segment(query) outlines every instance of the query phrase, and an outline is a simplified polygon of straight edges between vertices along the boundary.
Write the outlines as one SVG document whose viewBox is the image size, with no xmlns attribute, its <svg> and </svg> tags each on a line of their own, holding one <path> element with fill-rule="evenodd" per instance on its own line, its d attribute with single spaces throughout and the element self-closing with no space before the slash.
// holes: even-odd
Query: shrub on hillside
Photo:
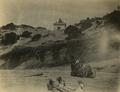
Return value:
<svg viewBox="0 0 120 92">
<path fill-rule="evenodd" d="M 80 24 L 81 28 L 79 28 L 83 31 L 91 27 L 92 25 L 91 19 L 88 18 L 85 20 L 80 21 Z"/>
<path fill-rule="evenodd" d="M 120 23 L 120 11 L 116 10 L 108 14 L 103 17 L 106 21 L 107 19 L 108 24 L 109 23 L 117 24 L 119 27 Z"/>
<path fill-rule="evenodd" d="M 74 38 L 78 36 L 81 32 L 76 26 L 72 25 L 68 26 L 64 31 L 64 33 L 68 35 L 69 38 Z"/>
<path fill-rule="evenodd" d="M 17 36 L 16 33 L 12 32 L 11 33 L 7 33 L 3 36 L 2 37 L 1 43 L 5 45 L 8 45 L 16 43 L 19 38 L 18 34 Z"/>
<path fill-rule="evenodd" d="M 31 37 L 32 32 L 26 31 L 24 31 L 21 36 L 22 37 L 28 38 Z"/>
<path fill-rule="evenodd" d="M 37 41 L 41 38 L 41 34 L 37 34 L 33 36 L 31 40 L 32 41 Z"/>
<path fill-rule="evenodd" d="M 6 30 L 15 30 L 17 26 L 13 23 L 10 23 L 6 25 L 1 27 L 1 29 Z"/>
</svg>

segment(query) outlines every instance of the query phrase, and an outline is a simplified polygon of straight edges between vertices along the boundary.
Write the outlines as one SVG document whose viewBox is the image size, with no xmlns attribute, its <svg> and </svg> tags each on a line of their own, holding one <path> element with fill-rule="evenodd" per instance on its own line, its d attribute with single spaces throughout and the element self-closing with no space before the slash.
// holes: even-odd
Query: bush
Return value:
<svg viewBox="0 0 120 92">
<path fill-rule="evenodd" d="M 91 27 L 92 25 L 92 23 L 90 19 L 88 18 L 85 20 L 80 21 L 81 29 L 83 31 Z"/>
<path fill-rule="evenodd" d="M 103 17 L 103 18 L 108 21 L 105 22 L 109 23 L 112 23 L 118 25 L 119 27 L 120 23 L 120 11 L 115 10 L 115 11 L 112 12 L 108 14 Z"/>
<path fill-rule="evenodd" d="M 72 76 L 83 77 L 94 78 L 96 74 L 92 67 L 89 65 L 84 64 L 80 63 L 72 63 L 71 67 L 72 65 L 71 70 L 71 74 Z"/>
<path fill-rule="evenodd" d="M 5 30 L 9 29 L 10 30 L 15 30 L 17 26 L 13 23 L 10 23 L 6 25 L 1 27 L 1 29 Z"/>
<path fill-rule="evenodd" d="M 33 36 L 31 40 L 32 41 L 37 41 L 41 38 L 41 34 L 37 34 Z"/>
<path fill-rule="evenodd" d="M 67 34 L 69 39 L 74 38 L 76 38 L 81 32 L 76 26 L 72 25 L 68 26 L 64 31 L 65 34 Z"/>
<path fill-rule="evenodd" d="M 16 43 L 19 38 L 18 34 L 17 36 L 16 33 L 12 32 L 10 33 L 6 33 L 2 38 L 1 43 L 5 45 L 8 45 Z"/>
<path fill-rule="evenodd" d="M 28 38 L 31 37 L 32 32 L 26 31 L 24 31 L 21 36 L 22 37 Z"/>
</svg>

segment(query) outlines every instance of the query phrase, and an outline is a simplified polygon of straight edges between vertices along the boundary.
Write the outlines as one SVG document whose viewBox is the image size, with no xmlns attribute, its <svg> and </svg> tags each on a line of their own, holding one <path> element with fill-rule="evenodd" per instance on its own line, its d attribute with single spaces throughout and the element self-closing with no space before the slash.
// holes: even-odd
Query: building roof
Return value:
<svg viewBox="0 0 120 92">
<path fill-rule="evenodd" d="M 66 25 L 66 23 L 60 18 L 59 17 L 58 21 L 55 22 L 54 25 Z"/>
</svg>

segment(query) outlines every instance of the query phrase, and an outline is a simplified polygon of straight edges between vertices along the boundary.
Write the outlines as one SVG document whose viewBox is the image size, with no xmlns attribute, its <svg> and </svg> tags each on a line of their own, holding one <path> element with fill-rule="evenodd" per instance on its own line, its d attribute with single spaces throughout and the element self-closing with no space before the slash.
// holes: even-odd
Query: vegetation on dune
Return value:
<svg viewBox="0 0 120 92">
<path fill-rule="evenodd" d="M 104 22 L 108 23 L 111 23 L 115 25 L 119 28 L 120 28 L 120 11 L 116 10 L 115 10 L 112 12 L 107 14 L 103 17 L 106 21 Z"/>
<path fill-rule="evenodd" d="M 26 31 L 24 31 L 21 36 L 22 37 L 28 38 L 31 37 L 32 32 Z"/>
<path fill-rule="evenodd" d="M 66 39 L 70 39 L 75 38 L 79 36 L 80 33 L 81 35 L 81 32 L 77 27 L 73 25 L 69 25 L 64 31 L 64 33 L 68 35 L 68 38 Z"/>
<path fill-rule="evenodd" d="M 12 32 L 8 33 L 6 33 L 3 37 L 2 35 L 1 43 L 4 45 L 11 45 L 15 43 L 16 43 L 19 38 L 19 37 L 16 33 Z"/>
<path fill-rule="evenodd" d="M 41 38 L 41 34 L 38 34 L 34 35 L 31 39 L 31 41 L 37 41 Z"/>
<path fill-rule="evenodd" d="M 17 26 L 13 23 L 10 23 L 6 25 L 1 27 L 1 29 L 6 30 L 15 30 Z"/>
<path fill-rule="evenodd" d="M 25 28 L 29 28 L 33 29 L 35 28 L 29 25 L 22 24 L 21 26 L 20 24 L 20 27 Z"/>
</svg>

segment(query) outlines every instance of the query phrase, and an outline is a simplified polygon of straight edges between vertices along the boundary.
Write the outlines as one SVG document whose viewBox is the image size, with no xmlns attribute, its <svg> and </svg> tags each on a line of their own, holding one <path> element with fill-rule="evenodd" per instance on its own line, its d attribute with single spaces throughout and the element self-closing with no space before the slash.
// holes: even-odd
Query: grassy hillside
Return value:
<svg viewBox="0 0 120 92">
<path fill-rule="evenodd" d="M 78 23 L 73 24 L 75 25 L 70 25 L 65 29 L 63 34 L 56 33 L 60 36 L 55 36 L 54 32 L 53 32 L 42 27 L 32 27 L 28 25 L 16 25 L 12 23 L 5 26 L 1 27 L 1 39 L 3 39 L 6 33 L 14 32 L 18 37 L 19 35 L 19 39 L 16 39 L 14 43 L 10 44 L 0 44 L 2 49 L 0 50 L 1 58 L 6 62 L 0 66 L 3 68 L 10 69 L 19 68 L 17 67 L 26 69 L 46 67 L 57 66 L 66 64 L 70 63 L 70 59 L 68 58 L 73 55 L 76 59 L 80 59 L 81 62 L 85 63 L 94 62 L 109 61 L 113 59 L 113 58 L 117 58 L 119 57 L 120 49 L 120 33 L 119 28 L 118 26 L 120 21 L 115 18 L 119 18 L 120 12 L 118 11 L 114 11 L 102 17 L 88 18 L 82 20 Z M 7 38 L 5 38 L 6 40 L 7 42 Z M 15 38 L 17 37 L 12 37 Z"/>
</svg>

